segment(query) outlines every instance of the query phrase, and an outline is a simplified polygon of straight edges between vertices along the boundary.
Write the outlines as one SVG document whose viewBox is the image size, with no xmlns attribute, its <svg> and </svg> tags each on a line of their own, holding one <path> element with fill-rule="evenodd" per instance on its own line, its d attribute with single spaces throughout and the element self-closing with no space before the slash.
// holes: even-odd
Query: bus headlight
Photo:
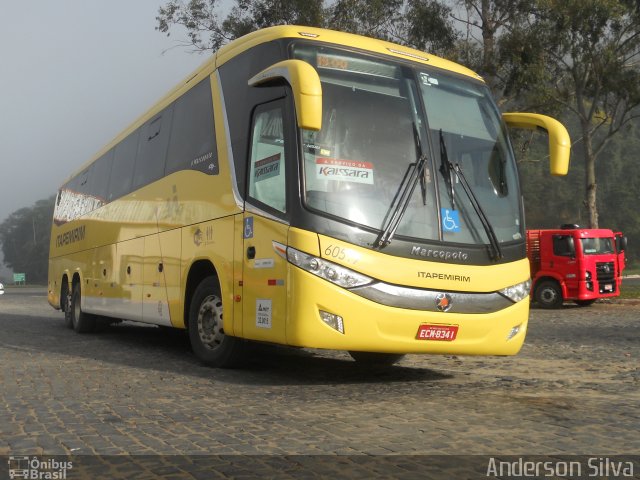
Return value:
<svg viewBox="0 0 640 480">
<path fill-rule="evenodd" d="M 352 288 L 366 285 L 373 282 L 373 279 L 349 269 L 320 258 L 306 254 L 290 247 L 287 247 L 287 258 L 289 262 L 319 277 L 329 281 L 344 288 Z"/>
<path fill-rule="evenodd" d="M 531 280 L 529 279 L 524 282 L 519 283 L 515 285 L 499 290 L 499 293 L 512 301 L 516 303 L 522 300 L 527 297 L 530 293 L 531 284 Z"/>
</svg>

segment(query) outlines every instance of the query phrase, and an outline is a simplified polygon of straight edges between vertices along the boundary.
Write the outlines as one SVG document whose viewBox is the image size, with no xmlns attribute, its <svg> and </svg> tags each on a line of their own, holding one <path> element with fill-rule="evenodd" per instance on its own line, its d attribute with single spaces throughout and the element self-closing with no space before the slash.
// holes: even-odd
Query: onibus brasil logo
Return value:
<svg viewBox="0 0 640 480">
<path fill-rule="evenodd" d="M 67 479 L 67 471 L 73 468 L 72 461 L 62 461 L 51 458 L 45 460 L 37 457 L 19 456 L 10 456 L 8 461 L 9 467 L 9 479 L 54 480 L 62 480 Z"/>
</svg>

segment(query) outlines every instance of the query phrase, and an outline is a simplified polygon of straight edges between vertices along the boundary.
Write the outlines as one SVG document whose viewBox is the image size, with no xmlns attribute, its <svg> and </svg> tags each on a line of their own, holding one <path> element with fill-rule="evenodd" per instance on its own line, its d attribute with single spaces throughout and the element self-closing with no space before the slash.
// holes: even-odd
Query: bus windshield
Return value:
<svg viewBox="0 0 640 480">
<path fill-rule="evenodd" d="M 414 240 L 437 241 L 465 244 L 489 244 L 489 232 L 481 217 L 489 222 L 499 243 L 521 240 L 523 233 L 520 212 L 520 196 L 513 155 L 498 111 L 486 87 L 480 82 L 457 75 L 361 55 L 332 48 L 305 44 L 294 46 L 294 56 L 313 64 L 321 77 L 323 95 L 323 127 L 319 132 L 303 131 L 304 202 L 307 208 L 349 223 L 383 231 L 393 211 L 408 172 L 425 154 L 429 159 L 398 223 L 396 236 Z M 471 196 L 464 192 L 462 175 L 472 192 Z M 481 205 L 482 215 L 473 206 L 473 198 Z"/>
</svg>

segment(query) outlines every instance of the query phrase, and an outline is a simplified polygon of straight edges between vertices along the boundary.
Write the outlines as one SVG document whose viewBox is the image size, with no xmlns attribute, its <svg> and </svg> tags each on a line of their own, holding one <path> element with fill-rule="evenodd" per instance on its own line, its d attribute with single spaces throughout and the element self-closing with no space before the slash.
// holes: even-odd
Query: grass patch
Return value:
<svg viewBox="0 0 640 480">
<path fill-rule="evenodd" d="M 627 299 L 640 299 L 640 285 L 628 285 L 630 284 L 625 285 L 625 282 L 623 278 L 622 284 L 620 290 L 620 298 Z"/>
</svg>

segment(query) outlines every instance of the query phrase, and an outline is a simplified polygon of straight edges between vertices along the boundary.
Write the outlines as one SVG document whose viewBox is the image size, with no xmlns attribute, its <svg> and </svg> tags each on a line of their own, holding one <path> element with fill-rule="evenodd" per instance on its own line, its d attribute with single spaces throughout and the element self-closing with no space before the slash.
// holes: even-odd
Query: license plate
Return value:
<svg viewBox="0 0 640 480">
<path fill-rule="evenodd" d="M 420 340 L 449 341 L 455 340 L 458 332 L 458 325 L 420 325 L 417 334 L 417 339 Z"/>
<path fill-rule="evenodd" d="M 603 287 L 605 291 L 612 291 L 613 289 L 613 285 L 611 284 L 605 284 L 604 287 Z"/>
</svg>

